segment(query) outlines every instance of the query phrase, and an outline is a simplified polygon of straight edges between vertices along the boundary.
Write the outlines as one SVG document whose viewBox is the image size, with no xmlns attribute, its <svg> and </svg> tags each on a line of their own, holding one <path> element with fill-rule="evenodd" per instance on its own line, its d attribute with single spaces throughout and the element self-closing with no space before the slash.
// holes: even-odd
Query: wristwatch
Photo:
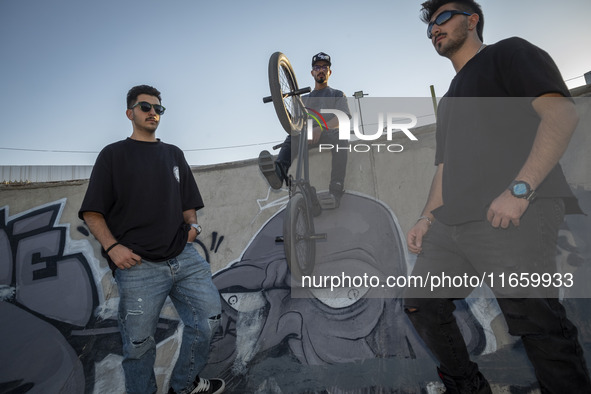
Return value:
<svg viewBox="0 0 591 394">
<path fill-rule="evenodd" d="M 510 184 L 509 189 L 514 197 L 526 199 L 529 202 L 533 201 L 537 195 L 536 191 L 532 189 L 528 183 L 524 181 L 515 180 Z"/>
<path fill-rule="evenodd" d="M 202 231 L 202 227 L 199 224 L 191 223 L 190 226 L 196 229 L 197 233 L 197 236 L 199 236 Z"/>
</svg>

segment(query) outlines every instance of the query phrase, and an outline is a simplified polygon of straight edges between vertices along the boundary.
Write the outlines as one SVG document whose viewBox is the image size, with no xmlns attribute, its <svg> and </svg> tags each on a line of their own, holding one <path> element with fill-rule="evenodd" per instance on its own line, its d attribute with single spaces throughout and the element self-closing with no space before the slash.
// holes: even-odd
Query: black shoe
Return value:
<svg viewBox="0 0 591 394">
<path fill-rule="evenodd" d="M 478 371 L 470 378 L 455 378 L 444 373 L 438 368 L 437 370 L 439 375 L 446 388 L 445 394 L 492 394 L 492 391 L 488 382 L 484 376 Z"/>
<path fill-rule="evenodd" d="M 197 377 L 194 383 L 196 386 L 191 392 L 191 394 L 219 394 L 224 392 L 225 387 L 225 383 L 223 379 L 215 378 L 209 379 L 205 379 Z"/>
<path fill-rule="evenodd" d="M 265 150 L 259 154 L 258 162 L 259 168 L 267 180 L 269 184 L 272 188 L 277 190 L 281 188 L 283 184 L 283 180 L 282 176 L 281 171 L 278 164 L 273 160 L 273 156 L 269 152 Z"/>
<path fill-rule="evenodd" d="M 193 383 L 195 387 L 189 394 L 218 394 L 223 393 L 225 388 L 225 384 L 224 380 L 218 378 L 206 379 L 201 378 L 197 377 Z M 168 394 L 176 394 L 174 390 L 170 386 Z"/>
</svg>

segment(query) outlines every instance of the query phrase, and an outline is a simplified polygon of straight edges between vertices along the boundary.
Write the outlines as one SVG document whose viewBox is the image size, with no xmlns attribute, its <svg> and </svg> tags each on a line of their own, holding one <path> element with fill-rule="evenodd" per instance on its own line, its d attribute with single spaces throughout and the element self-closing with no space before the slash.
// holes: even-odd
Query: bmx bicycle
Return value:
<svg viewBox="0 0 591 394">
<path fill-rule="evenodd" d="M 311 91 L 309 87 L 299 89 L 294 71 L 287 57 L 282 52 L 276 52 L 269 58 L 268 75 L 271 96 L 262 98 L 264 103 L 272 102 L 279 120 L 286 132 L 295 137 L 299 138 L 295 178 L 290 174 L 288 179 L 289 197 L 283 223 L 283 238 L 285 254 L 292 276 L 296 281 L 300 281 L 302 276 L 311 274 L 314 268 L 316 255 L 316 240 L 326 239 L 326 234 L 317 234 L 314 229 L 314 217 L 321 213 L 321 208 L 316 195 L 316 190 L 309 182 L 309 167 L 307 142 L 307 111 L 300 96 Z"/>
</svg>

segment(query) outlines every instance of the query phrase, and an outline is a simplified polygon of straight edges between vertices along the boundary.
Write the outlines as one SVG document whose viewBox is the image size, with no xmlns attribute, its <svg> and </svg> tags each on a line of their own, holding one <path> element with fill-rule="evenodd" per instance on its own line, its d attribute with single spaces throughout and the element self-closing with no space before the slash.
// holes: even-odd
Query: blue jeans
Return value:
<svg viewBox="0 0 591 394">
<path fill-rule="evenodd" d="M 151 262 L 146 260 L 130 269 L 114 271 L 120 296 L 119 311 L 119 324 L 123 342 L 123 366 L 127 393 L 155 393 L 157 389 L 154 371 L 156 344 L 154 338 L 160 313 L 167 297 L 170 297 L 184 325 L 181 345 L 178 358 L 171 376 L 170 385 L 178 393 L 189 392 L 193 387 L 193 381 L 207 362 L 211 336 L 217 329 L 221 307 L 219 293 L 212 281 L 210 266 L 191 244 L 187 244 L 182 253 L 177 257 L 164 262 Z"/>
<path fill-rule="evenodd" d="M 496 274 L 520 272 L 539 273 L 556 271 L 556 245 L 558 231 L 564 215 L 564 205 L 562 199 L 545 199 L 539 198 L 532 203 L 522 217 L 519 227 L 511 226 L 507 229 L 495 229 L 487 221 L 451 226 L 435 221 L 423 239 L 423 252 L 418 256 L 412 275 L 426 276 L 444 273 L 459 276 L 465 274 L 479 276 L 484 272 Z M 557 298 L 557 291 L 537 292 L 533 289 L 519 289 L 512 291 L 500 287 L 498 282 L 492 288 L 507 323 L 511 335 L 520 336 L 528 357 L 534 368 L 542 393 L 591 393 L 591 383 L 576 328 L 567 318 L 565 310 Z M 453 313 L 455 306 L 452 300 L 467 297 L 472 289 L 466 287 L 440 288 L 429 294 L 418 288 L 410 288 L 406 291 L 405 309 L 416 330 L 440 363 L 440 371 L 459 379 L 471 379 L 478 371 L 477 365 L 471 361 L 463 338 Z"/>
</svg>

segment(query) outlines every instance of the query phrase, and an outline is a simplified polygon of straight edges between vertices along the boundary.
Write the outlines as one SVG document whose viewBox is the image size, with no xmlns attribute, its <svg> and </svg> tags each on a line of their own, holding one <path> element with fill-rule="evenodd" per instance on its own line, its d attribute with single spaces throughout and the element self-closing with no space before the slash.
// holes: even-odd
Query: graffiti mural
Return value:
<svg viewBox="0 0 591 394">
<path fill-rule="evenodd" d="M 62 200 L 41 206 L 9 218 L 9 207 L 0 208 L 0 347 L 0 393 L 59 393 L 109 392 L 105 387 L 122 387 L 122 374 L 106 377 L 104 372 L 120 365 L 121 343 L 116 318 L 117 297 L 106 300 L 101 282 L 112 273 L 103 265 L 103 269 L 94 255 L 91 244 L 87 240 L 73 241 L 69 235 L 69 224 L 58 224 L 67 200 Z M 175 333 L 178 323 L 174 320 L 160 319 L 156 341 L 161 342 Z"/>
<path fill-rule="evenodd" d="M 226 379 L 230 392 L 324 392 L 319 387 L 345 388 L 351 384 L 348 380 L 344 387 L 339 383 L 362 363 L 378 360 L 390 360 L 381 366 L 406 360 L 429 360 L 429 356 L 404 314 L 400 296 L 380 297 L 361 287 L 348 289 L 345 298 L 334 298 L 321 289 L 313 289 L 304 297 L 292 298 L 290 274 L 282 244 L 276 241 L 276 236 L 282 234 L 284 211 L 280 211 L 262 227 L 238 261 L 214 275 L 214 282 L 220 291 L 223 304 L 222 324 L 212 343 L 212 352 L 206 374 L 219 375 Z M 331 272 L 344 266 L 355 267 L 362 272 L 378 272 L 405 275 L 410 269 L 402 234 L 393 214 L 386 206 L 374 199 L 359 195 L 346 193 L 338 210 L 323 212 L 315 221 L 316 231 L 328 233 L 328 242 L 317 242 L 317 272 Z M 478 355 L 488 349 L 483 327 L 466 302 L 457 305 L 466 339 L 472 352 Z M 364 378 L 357 382 L 362 393 L 370 393 L 381 387 L 406 387 L 384 381 L 385 372 L 381 368 L 372 373 L 364 370 Z M 416 383 L 408 382 L 407 393 L 422 389 Z M 301 379 L 302 373 L 311 374 L 316 379 Z M 331 371 L 327 374 L 317 373 L 326 367 Z M 274 360 L 273 368 L 269 369 L 270 359 Z"/>
<path fill-rule="evenodd" d="M 291 278 L 281 243 L 275 240 L 282 232 L 284 211 L 277 205 L 275 214 L 257 231 L 239 259 L 213 275 L 223 304 L 222 323 L 212 342 L 210 359 L 203 376 L 220 376 L 227 380 L 227 393 L 436 393 L 442 387 L 434 381 L 434 362 L 415 333 L 402 310 L 400 294 L 391 293 L 386 297 L 375 294 L 377 290 L 354 287 L 347 289 L 344 297 L 334 297 L 322 289 L 312 289 L 304 296 L 292 296 Z M 82 222 L 60 224 L 66 201 L 61 199 L 10 217 L 8 205 L 0 209 L 0 380 L 0 393 L 122 393 L 124 385 L 121 364 L 121 341 L 116 318 L 118 298 L 112 275 L 102 257 L 96 255 L 96 242 Z M 323 212 L 315 222 L 317 230 L 328 233 L 328 240 L 317 244 L 317 272 L 328 273 L 344 267 L 354 267 L 360 271 L 403 275 L 411 271 L 414 259 L 406 253 L 403 236 L 394 214 L 384 203 L 360 194 L 346 193 L 338 210 Z M 457 303 L 457 312 L 463 334 L 471 353 L 497 386 L 508 392 L 532 392 L 537 386 L 520 342 L 508 335 L 496 301 L 487 292 Z M 580 277 L 591 278 L 591 253 L 587 235 L 591 232 L 591 217 L 570 215 L 560 233 L 557 261 L 560 270 L 574 273 Z M 167 303 L 160 318 L 156 338 L 158 349 L 156 372 L 160 389 L 168 388 L 168 380 L 182 334 L 182 327 L 171 304 Z M 576 323 L 587 356 L 591 355 L 591 311 L 587 288 L 579 287 L 563 292 L 564 302 L 572 319 Z M 194 243 L 195 247 L 209 259 L 227 242 L 228 237 L 216 231 Z M 584 210 L 591 213 L 591 193 L 581 188 L 575 190 Z M 83 239 L 75 240 L 70 237 L 70 226 L 74 226 Z"/>
<path fill-rule="evenodd" d="M 277 235 L 282 235 L 284 211 L 279 211 L 256 234 L 239 260 L 214 275 L 214 282 L 220 291 L 223 307 L 222 323 L 213 340 L 210 360 L 204 375 L 224 377 L 231 393 L 414 393 L 438 393 L 442 388 L 442 384 L 433 381 L 435 364 L 403 313 L 399 296 L 378 297 L 361 288 L 348 290 L 346 299 L 331 297 L 321 290 L 311 289 L 307 297 L 293 297 L 290 274 L 282 244 L 276 241 Z M 325 211 L 315 221 L 316 231 L 328 233 L 329 242 L 317 244 L 317 272 L 335 272 L 335 266 L 355 265 L 362 272 L 386 272 L 400 275 L 411 271 L 414 258 L 405 253 L 404 240 L 394 214 L 382 203 L 362 195 L 346 193 L 338 211 Z M 520 341 L 508 335 L 500 309 L 490 290 L 484 288 L 467 299 L 457 302 L 456 314 L 470 352 L 499 388 L 508 392 L 529 392 L 536 390 L 537 384 Z M 576 234 L 588 234 L 591 229 L 589 219 L 570 217 L 561 231 L 557 259 L 559 269 L 586 275 L 581 269 L 589 254 L 576 248 L 583 241 Z M 589 342 L 589 304 L 588 300 L 568 298 L 564 300 L 571 316 L 582 328 L 582 342 Z M 583 204 L 590 199 L 589 193 L 578 193 Z M 574 233 L 569 226 L 577 228 Z M 331 243 L 331 238 L 340 240 Z"/>
</svg>

